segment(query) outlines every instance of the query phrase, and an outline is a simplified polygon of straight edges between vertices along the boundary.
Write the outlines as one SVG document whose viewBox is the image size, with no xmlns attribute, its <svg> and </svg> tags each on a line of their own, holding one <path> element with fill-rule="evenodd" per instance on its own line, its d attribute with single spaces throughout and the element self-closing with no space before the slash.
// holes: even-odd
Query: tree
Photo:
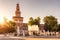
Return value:
<svg viewBox="0 0 60 40">
<path fill-rule="evenodd" d="M 34 19 L 34 24 L 39 26 L 40 24 L 40 18 L 38 17 Z"/>
<path fill-rule="evenodd" d="M 8 26 L 9 24 L 8 31 L 9 33 L 14 32 L 15 32 L 15 22 L 11 21 L 9 21 L 9 22 Z"/>
<path fill-rule="evenodd" d="M 44 24 L 45 28 L 44 26 L 45 30 L 53 31 L 57 31 L 58 27 L 57 28 L 58 21 L 57 23 L 57 18 L 56 18 L 53 16 L 48 16 L 44 17 L 43 21 L 44 19 Z"/>
<path fill-rule="evenodd" d="M 2 24 L 0 24 L 0 33 L 6 33 L 15 32 L 15 22 L 11 21 L 8 22 L 6 17 L 4 17 L 4 23 Z"/>
<path fill-rule="evenodd" d="M 58 24 L 58 30 L 60 33 L 60 24 Z"/>
<path fill-rule="evenodd" d="M 7 23 L 7 19 L 8 18 L 4 17 L 4 23 Z"/>
<path fill-rule="evenodd" d="M 8 31 L 8 24 L 7 19 L 8 18 L 4 17 L 4 21 L 3 24 L 0 24 L 0 33 L 7 33 Z"/>
<path fill-rule="evenodd" d="M 28 23 L 28 25 L 33 25 L 34 23 L 33 19 L 34 18 L 30 17 Z"/>
<path fill-rule="evenodd" d="M 34 19 L 31 17 L 30 16 L 28 23 L 28 25 L 38 25 L 39 27 L 40 22 L 40 18 L 38 17 Z"/>
</svg>

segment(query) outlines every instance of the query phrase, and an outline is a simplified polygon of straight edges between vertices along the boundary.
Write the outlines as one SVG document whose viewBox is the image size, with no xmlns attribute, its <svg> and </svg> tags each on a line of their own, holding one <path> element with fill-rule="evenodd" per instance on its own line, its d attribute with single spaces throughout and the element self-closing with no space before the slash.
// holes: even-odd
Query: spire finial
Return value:
<svg viewBox="0 0 60 40">
<path fill-rule="evenodd" d="M 17 3 L 16 10 L 20 11 L 19 10 L 19 3 Z"/>
</svg>

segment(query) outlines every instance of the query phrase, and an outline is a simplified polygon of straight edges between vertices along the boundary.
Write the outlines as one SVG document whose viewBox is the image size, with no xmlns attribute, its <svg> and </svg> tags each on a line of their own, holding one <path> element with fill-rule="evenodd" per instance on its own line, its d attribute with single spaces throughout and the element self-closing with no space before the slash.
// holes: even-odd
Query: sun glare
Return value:
<svg viewBox="0 0 60 40">
<path fill-rule="evenodd" d="M 4 21 L 3 17 L 0 17 L 0 23 L 3 23 Z"/>
<path fill-rule="evenodd" d="M 5 17 L 7 22 L 9 21 L 13 21 L 12 20 L 11 18 L 6 18 L 5 16 L 0 16 L 0 24 L 3 24 L 4 22 L 4 17 Z"/>
</svg>

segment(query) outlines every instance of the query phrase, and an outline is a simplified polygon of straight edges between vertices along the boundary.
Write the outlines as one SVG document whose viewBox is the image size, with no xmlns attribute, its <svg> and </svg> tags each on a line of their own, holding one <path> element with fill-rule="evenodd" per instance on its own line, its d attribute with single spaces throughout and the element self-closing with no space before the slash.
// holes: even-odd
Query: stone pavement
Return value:
<svg viewBox="0 0 60 40">
<path fill-rule="evenodd" d="M 41 38 L 35 37 L 37 38 L 31 37 L 13 37 L 3 36 L 1 37 L 0 35 L 0 40 L 60 40 L 60 38 L 42 38 L 40 37 Z"/>
<path fill-rule="evenodd" d="M 24 37 L 26 38 L 22 37 L 0 37 L 0 40 L 60 40 L 59 38 L 36 38 Z"/>
</svg>

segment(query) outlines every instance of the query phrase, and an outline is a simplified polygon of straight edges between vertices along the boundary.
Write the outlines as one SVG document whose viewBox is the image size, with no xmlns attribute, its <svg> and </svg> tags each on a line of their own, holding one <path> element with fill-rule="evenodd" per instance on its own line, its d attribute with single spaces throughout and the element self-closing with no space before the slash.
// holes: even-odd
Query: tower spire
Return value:
<svg viewBox="0 0 60 40">
<path fill-rule="evenodd" d="M 15 16 L 13 16 L 13 21 L 15 21 L 16 23 L 16 21 L 20 23 L 22 22 L 23 24 L 23 17 L 21 17 L 21 12 L 19 7 L 19 3 L 17 3 L 16 6 Z"/>
<path fill-rule="evenodd" d="M 16 6 L 16 10 L 15 14 L 18 18 L 19 16 L 20 18 L 21 14 L 19 6 L 19 3 L 17 3 Z"/>
</svg>

